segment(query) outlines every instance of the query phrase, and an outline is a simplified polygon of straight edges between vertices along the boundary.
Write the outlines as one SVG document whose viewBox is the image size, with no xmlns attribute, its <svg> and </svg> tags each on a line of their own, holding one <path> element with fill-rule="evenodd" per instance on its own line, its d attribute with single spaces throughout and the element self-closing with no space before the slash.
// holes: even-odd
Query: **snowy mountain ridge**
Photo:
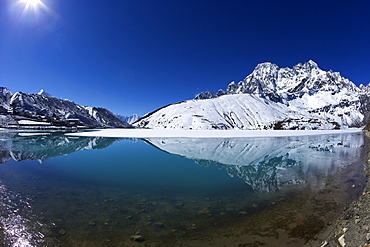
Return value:
<svg viewBox="0 0 370 247">
<path fill-rule="evenodd" d="M 198 94 L 195 99 L 173 104 L 157 110 L 146 115 L 133 125 L 137 127 L 187 129 L 334 129 L 363 126 L 369 118 L 370 103 L 369 98 L 370 93 L 369 86 L 357 86 L 349 80 L 341 76 L 339 72 L 321 70 L 316 63 L 311 60 L 303 64 L 298 64 L 290 68 L 280 68 L 276 65 L 268 62 L 259 64 L 255 67 L 254 71 L 243 80 L 238 83 L 232 82 L 227 86 L 226 90 L 220 90 L 215 94 L 209 91 Z"/>
<path fill-rule="evenodd" d="M 211 98 L 229 94 L 234 94 L 245 93 L 258 95 L 276 102 L 284 102 L 301 96 L 307 93 L 311 95 L 320 91 L 329 91 L 335 93 L 345 89 L 352 92 L 358 92 L 360 89 L 351 81 L 341 76 L 339 72 L 327 71 L 321 70 L 315 62 L 311 60 L 303 64 L 299 63 L 291 68 L 280 68 L 275 64 L 268 62 L 262 63 L 257 65 L 252 73 L 243 80 L 236 84 L 234 81 L 229 84 L 226 91 L 220 90 Z M 205 99 L 200 95 L 205 95 L 201 93 L 194 98 L 199 99 Z M 212 92 L 204 92 L 210 96 L 212 96 Z"/>
<path fill-rule="evenodd" d="M 130 124 L 134 123 L 135 122 L 140 118 L 139 115 L 135 114 L 133 114 L 129 116 L 124 116 L 119 114 L 115 114 L 115 116 L 124 121 Z"/>
<path fill-rule="evenodd" d="M 0 127 L 19 127 L 27 120 L 27 127 L 33 128 L 31 125 L 42 125 L 44 129 L 46 125 L 50 125 L 50 128 L 57 126 L 92 128 L 130 127 L 130 125 L 119 119 L 112 113 L 105 108 L 95 107 L 89 107 L 76 104 L 69 100 L 64 100 L 51 96 L 42 90 L 37 94 L 32 94 L 20 92 L 17 92 L 13 94 L 5 87 L 0 87 Z"/>
</svg>

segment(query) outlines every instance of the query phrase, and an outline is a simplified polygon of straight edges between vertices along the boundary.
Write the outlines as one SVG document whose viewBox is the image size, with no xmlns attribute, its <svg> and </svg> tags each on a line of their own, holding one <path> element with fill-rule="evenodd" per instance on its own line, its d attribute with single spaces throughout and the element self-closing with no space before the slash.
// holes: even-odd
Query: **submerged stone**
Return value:
<svg viewBox="0 0 370 247">
<path fill-rule="evenodd" d="M 141 235 L 132 235 L 131 234 L 130 239 L 134 241 L 141 242 L 145 241 L 145 238 Z"/>
<path fill-rule="evenodd" d="M 63 229 L 62 228 L 59 232 L 60 235 L 65 235 L 66 233 L 67 232 Z"/>
<path fill-rule="evenodd" d="M 155 222 L 154 225 L 158 227 L 164 227 L 165 226 L 164 223 L 160 222 Z"/>
</svg>

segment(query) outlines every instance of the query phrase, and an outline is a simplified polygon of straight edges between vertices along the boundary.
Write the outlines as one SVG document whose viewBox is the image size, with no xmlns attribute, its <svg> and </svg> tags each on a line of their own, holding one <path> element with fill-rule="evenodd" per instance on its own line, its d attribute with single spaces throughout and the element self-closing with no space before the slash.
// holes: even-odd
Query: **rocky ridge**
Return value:
<svg viewBox="0 0 370 247">
<path fill-rule="evenodd" d="M 140 118 L 137 114 L 133 114 L 129 116 L 124 116 L 119 114 L 115 114 L 115 116 L 116 116 L 120 119 L 130 124 L 131 124 L 135 122 Z"/>
<path fill-rule="evenodd" d="M 49 129 L 78 128 L 126 128 L 131 126 L 129 124 L 121 120 L 108 110 L 104 108 L 96 107 L 90 107 L 79 105 L 69 100 L 63 100 L 49 95 L 42 90 L 39 94 L 32 94 L 20 92 L 12 94 L 6 87 L 0 87 L 0 127 L 7 128 Z"/>
</svg>

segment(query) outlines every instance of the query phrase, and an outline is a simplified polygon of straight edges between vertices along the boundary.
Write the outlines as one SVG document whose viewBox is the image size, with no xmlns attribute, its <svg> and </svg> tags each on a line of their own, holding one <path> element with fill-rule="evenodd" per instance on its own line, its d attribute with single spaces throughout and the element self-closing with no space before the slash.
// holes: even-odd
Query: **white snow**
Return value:
<svg viewBox="0 0 370 247">
<path fill-rule="evenodd" d="M 52 95 L 48 93 L 43 89 L 41 89 L 37 94 L 39 95 L 50 96 Z"/>
<path fill-rule="evenodd" d="M 327 134 L 356 133 L 362 133 L 362 129 L 354 129 L 330 130 L 197 130 L 157 129 L 106 129 L 91 131 L 65 134 L 71 136 L 107 137 L 145 138 L 164 137 L 180 137 L 203 138 L 220 138 L 243 137 L 269 137 L 292 136 L 320 135 Z"/>
<path fill-rule="evenodd" d="M 192 100 L 168 106 L 150 115 L 145 121 L 149 120 L 149 124 L 144 127 L 162 129 L 166 128 L 177 129 L 191 129 L 195 130 L 235 128 L 242 129 L 262 129 L 267 125 L 287 117 L 290 110 L 286 105 L 270 101 L 266 103 L 266 100 L 253 95 L 245 94 L 238 94 L 234 95 L 225 95 L 219 98 L 204 100 Z"/>
<path fill-rule="evenodd" d="M 217 98 L 201 100 L 191 100 L 171 105 L 154 112 L 135 124 L 135 126 L 156 129 L 186 129 L 195 130 L 218 129 L 273 129 L 275 124 L 280 121 L 284 121 L 288 124 L 287 119 L 293 119 L 295 125 L 300 127 L 297 129 L 332 129 L 336 126 L 331 122 L 337 122 L 343 129 L 347 126 L 356 126 L 356 124 L 361 122 L 364 116 L 358 111 L 358 105 L 354 103 L 346 107 L 335 107 L 342 100 L 353 101 L 351 97 L 346 95 L 345 91 L 334 95 L 330 92 L 319 92 L 313 95 L 306 94 L 302 97 L 289 101 L 289 106 L 253 95 L 247 94 L 241 94 L 225 95 Z M 326 106 L 331 106 L 329 111 L 312 111 Z M 310 119 L 315 119 L 318 121 L 310 121 Z"/>
<path fill-rule="evenodd" d="M 39 133 L 35 132 L 31 133 L 26 132 L 24 133 L 18 133 L 19 136 L 39 136 L 43 135 L 42 136 L 46 135 L 50 135 L 52 133 L 46 132 L 48 133 L 43 132 L 45 133 Z"/>
<path fill-rule="evenodd" d="M 29 120 L 22 120 L 18 121 L 19 124 L 28 125 L 51 125 L 50 123 L 46 122 L 41 122 Z"/>
</svg>

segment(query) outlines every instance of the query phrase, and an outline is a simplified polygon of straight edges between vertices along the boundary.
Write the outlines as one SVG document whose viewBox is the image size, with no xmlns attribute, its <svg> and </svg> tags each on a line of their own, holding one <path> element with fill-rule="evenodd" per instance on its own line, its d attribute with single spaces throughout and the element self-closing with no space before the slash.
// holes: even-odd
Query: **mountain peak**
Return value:
<svg viewBox="0 0 370 247">
<path fill-rule="evenodd" d="M 318 64 L 312 60 L 310 60 L 304 63 L 305 64 L 299 63 L 295 65 L 294 65 L 292 69 L 296 71 L 299 70 L 303 69 L 307 71 L 312 71 L 314 69 L 321 69 L 318 66 Z"/>
<path fill-rule="evenodd" d="M 48 96 L 52 96 L 52 95 L 48 93 L 43 89 L 42 89 L 36 94 L 41 95 Z"/>
<path fill-rule="evenodd" d="M 5 87 L 1 87 L 0 85 L 0 94 L 3 95 L 12 95 L 11 91 L 7 88 Z"/>
<path fill-rule="evenodd" d="M 257 65 L 254 70 L 258 70 L 262 68 L 279 68 L 276 64 L 269 62 L 265 62 L 261 63 L 257 64 Z"/>
<path fill-rule="evenodd" d="M 273 63 L 269 62 L 265 62 L 257 65 L 252 73 L 252 74 L 264 77 L 265 75 L 269 75 L 274 74 L 280 69 L 279 66 Z"/>
<path fill-rule="evenodd" d="M 312 60 L 309 60 L 309 61 L 303 64 L 303 68 L 308 69 L 306 70 L 312 71 L 314 69 L 320 69 L 318 66 L 318 64 Z"/>
<path fill-rule="evenodd" d="M 307 61 L 304 65 L 312 67 L 314 67 L 318 68 L 318 67 L 317 63 L 312 60 L 308 60 L 310 61 Z"/>
<path fill-rule="evenodd" d="M 237 94 L 241 93 L 257 95 L 263 98 L 269 99 L 276 102 L 281 102 L 303 96 L 305 93 L 313 94 L 320 91 L 329 91 L 335 93 L 339 92 L 344 88 L 349 91 L 355 91 L 359 89 L 349 80 L 341 76 L 339 72 L 325 71 L 321 70 L 316 62 L 310 60 L 302 64 L 301 62 L 292 67 L 294 68 L 280 68 L 275 64 L 268 62 L 261 63 L 256 66 L 252 73 L 247 76 L 244 80 L 236 84 L 232 83 L 228 85 L 225 94 Z M 212 94 L 208 93 L 206 96 Z"/>
</svg>

